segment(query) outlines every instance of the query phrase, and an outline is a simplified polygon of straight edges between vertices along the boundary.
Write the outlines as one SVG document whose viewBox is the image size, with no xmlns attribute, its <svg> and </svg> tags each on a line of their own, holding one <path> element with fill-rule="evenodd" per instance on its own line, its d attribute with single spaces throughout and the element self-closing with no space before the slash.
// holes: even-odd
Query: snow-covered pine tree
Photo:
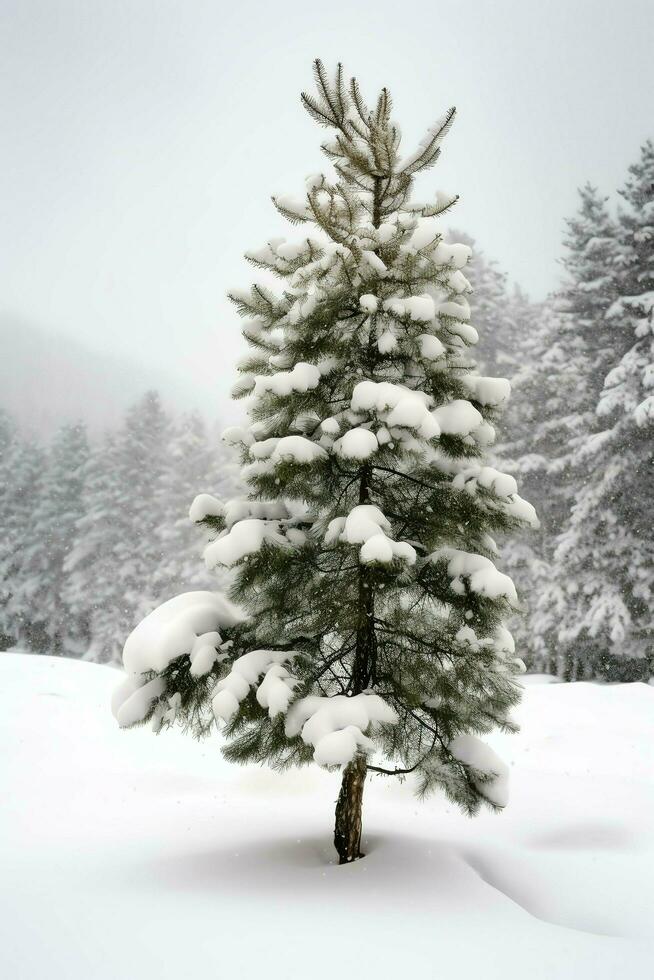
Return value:
<svg viewBox="0 0 654 980">
<path fill-rule="evenodd" d="M 615 299 L 606 313 L 604 333 L 609 332 L 610 343 L 601 345 L 601 364 L 607 373 L 601 390 L 593 376 L 592 387 L 599 424 L 580 452 L 581 461 L 591 475 L 578 489 L 568 526 L 557 545 L 557 563 L 573 580 L 573 587 L 562 605 L 561 639 L 569 643 L 584 641 L 594 653 L 594 665 L 611 679 L 629 679 L 652 672 L 654 665 L 654 548 L 651 531 L 654 521 L 654 508 L 650 486 L 653 460 L 654 400 L 654 145 L 650 140 L 642 147 L 639 161 L 630 168 L 629 177 L 621 193 L 626 206 L 619 215 L 617 242 L 611 248 L 614 274 L 610 289 Z"/>
<path fill-rule="evenodd" d="M 532 599 L 526 619 L 514 631 L 525 643 L 529 666 L 552 671 L 569 680 L 578 673 L 580 662 L 589 658 L 561 636 L 562 620 L 567 614 L 569 599 L 585 571 L 552 567 L 558 538 L 565 532 L 577 491 L 588 483 L 588 461 L 583 458 L 584 447 L 596 426 L 595 408 L 612 345 L 611 330 L 604 315 L 615 294 L 611 252 L 615 242 L 615 229 L 604 200 L 590 184 L 580 189 L 579 210 L 567 223 L 563 264 L 567 275 L 559 290 L 541 304 L 530 304 L 516 295 L 513 300 L 514 318 L 522 324 L 515 350 L 520 367 L 512 379 L 514 393 L 505 418 L 505 442 L 497 448 L 501 465 L 520 478 L 526 492 L 534 502 L 542 522 L 542 533 L 512 542 L 506 550 L 507 565 L 512 574 L 520 574 Z"/>
<path fill-rule="evenodd" d="M 121 486 L 117 433 L 110 433 L 93 449 L 84 468 L 84 483 L 82 495 L 82 511 L 73 536 L 73 545 L 64 565 L 66 576 L 63 591 L 64 600 L 74 616 L 88 625 L 89 644 L 83 658 L 99 662 L 106 662 L 116 658 L 115 630 L 125 626 L 122 582 L 115 554 L 118 540 L 121 533 L 121 507 L 126 506 L 125 489 Z"/>
<path fill-rule="evenodd" d="M 12 417 L 4 410 L 0 409 L 0 526 L 3 530 L 0 540 L 0 649 L 5 649 L 14 642 L 15 638 L 11 635 L 8 611 L 11 594 L 11 579 L 10 574 L 14 558 L 14 548 L 9 535 L 10 523 L 13 519 L 14 506 L 13 483 L 14 476 L 13 457 L 17 442 L 17 427 Z"/>
<path fill-rule="evenodd" d="M 514 480 L 484 464 L 484 453 L 494 437 L 493 422 L 508 396 L 508 383 L 474 374 L 468 349 L 477 341 L 466 296 L 470 287 L 462 271 L 470 250 L 442 240 L 440 219 L 456 200 L 439 194 L 428 205 L 410 202 L 414 177 L 435 164 L 455 113 L 451 109 L 434 125 L 416 151 L 403 158 L 387 88 L 369 111 L 354 78 L 347 87 L 340 64 L 332 81 L 320 61 L 314 62 L 317 94 L 301 96 L 309 115 L 333 133 L 323 147 L 336 176 L 312 175 L 302 198 L 274 197 L 277 209 L 304 232 L 296 243 L 275 239 L 248 258 L 283 281 L 281 293 L 260 285 L 232 297 L 248 320 L 243 331 L 250 347 L 235 394 L 252 395 L 249 427 L 226 434 L 241 447 L 248 498 L 226 503 L 202 496 L 193 510 L 219 533 L 204 553 L 208 565 L 237 568 L 232 595 L 244 613 L 213 592 L 189 593 L 164 604 L 138 626 L 125 643 L 123 661 L 129 676 L 116 694 L 112 709 L 123 727 L 152 718 L 155 728 L 179 720 L 199 734 L 211 731 L 214 717 L 225 723 L 226 757 L 237 762 L 259 761 L 278 767 L 311 762 L 344 769 L 336 811 L 335 844 L 342 864 L 360 857 L 362 795 L 366 773 L 417 774 L 420 794 L 439 787 L 470 814 L 484 802 L 497 809 L 506 803 L 506 766 L 478 737 L 496 727 L 513 731 L 510 710 L 519 699 L 519 662 L 503 620 L 518 603 L 514 583 L 495 567 L 492 534 L 536 522 L 533 508 L 518 496 Z"/>
<path fill-rule="evenodd" d="M 594 575 L 592 555 L 576 548 L 568 549 L 570 516 L 575 504 L 602 477 L 589 463 L 588 448 L 599 428 L 596 410 L 598 399 L 615 352 L 615 330 L 605 316 L 616 295 L 616 227 L 607 207 L 607 201 L 592 185 L 587 184 L 579 190 L 578 212 L 568 220 L 563 263 L 567 277 L 551 300 L 560 328 L 560 343 L 567 363 L 566 376 L 573 382 L 566 386 L 565 399 L 558 414 L 559 447 L 551 452 L 550 466 L 557 484 L 556 492 L 550 485 L 544 487 L 549 498 L 556 503 L 556 512 L 544 505 L 541 515 L 544 524 L 550 511 L 553 518 L 548 524 L 543 557 L 547 557 L 547 570 L 537 590 L 538 597 L 531 623 L 532 632 L 542 642 L 545 637 L 551 649 L 557 651 L 558 671 L 567 680 L 592 674 L 597 657 L 596 644 L 584 627 L 579 611 L 589 576 Z"/>
<path fill-rule="evenodd" d="M 512 396 L 503 421 L 503 438 L 494 451 L 498 466 L 520 480 L 526 494 L 533 500 L 541 521 L 541 528 L 537 534 L 515 534 L 505 546 L 504 555 L 507 570 L 524 584 L 526 607 L 511 625 L 530 668 L 557 671 L 555 637 L 541 623 L 539 632 L 534 627 L 537 597 L 550 576 L 551 540 L 564 523 L 569 508 L 561 475 L 566 463 L 560 458 L 566 451 L 567 430 L 564 419 L 577 382 L 575 365 L 569 360 L 564 340 L 565 332 L 561 316 L 550 303 L 532 303 L 518 290 L 512 298 L 514 314 L 521 327 L 520 340 L 515 352 L 518 369 L 511 379 Z"/>
<path fill-rule="evenodd" d="M 0 422 L 0 471 L 2 532 L 0 536 L 0 635 L 5 643 L 19 643 L 31 650 L 38 641 L 37 613 L 26 595 L 25 584 L 29 575 L 25 561 L 26 548 L 30 537 L 34 512 L 38 509 L 44 488 L 45 455 L 40 446 L 30 438 L 21 438 L 11 420 L 6 415 Z"/>
<path fill-rule="evenodd" d="M 167 454 L 170 436 L 170 421 L 156 392 L 149 392 L 129 410 L 124 425 L 93 452 L 87 468 L 83 498 L 83 517 L 78 521 L 74 547 L 66 562 L 68 578 L 65 588 L 66 600 L 75 614 L 89 621 L 90 643 L 87 659 L 109 662 L 120 659 L 120 639 L 145 614 L 156 605 L 154 581 L 162 561 L 162 547 L 158 531 L 160 515 L 157 507 L 162 506 L 164 476 L 169 465 Z"/>
<path fill-rule="evenodd" d="M 30 619 L 31 649 L 37 652 L 55 655 L 79 655 L 85 650 L 88 640 L 86 617 L 76 617 L 64 600 L 65 562 L 72 549 L 76 525 L 82 514 L 82 495 L 85 467 L 89 452 L 85 427 L 81 424 L 65 425 L 56 435 L 47 457 L 43 491 L 31 517 L 28 537 L 24 544 L 21 575 L 16 600 L 21 607 L 31 610 Z"/>
</svg>

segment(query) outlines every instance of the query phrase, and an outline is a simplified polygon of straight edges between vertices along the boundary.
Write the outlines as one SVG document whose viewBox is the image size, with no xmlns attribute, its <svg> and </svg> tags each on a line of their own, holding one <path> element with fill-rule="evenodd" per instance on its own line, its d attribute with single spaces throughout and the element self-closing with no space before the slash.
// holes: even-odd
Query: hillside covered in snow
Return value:
<svg viewBox="0 0 654 980">
<path fill-rule="evenodd" d="M 641 978 L 654 969 L 651 916 L 654 901 L 654 688 L 643 685 L 547 684 L 531 679 L 520 711 L 521 735 L 489 739 L 511 766 L 511 802 L 505 813 L 466 820 L 438 796 L 419 804 L 406 785 L 371 778 L 365 791 L 364 860 L 338 868 L 331 842 L 331 818 L 339 776 L 314 768 L 280 775 L 258 767 L 231 767 L 221 759 L 218 737 L 201 744 L 176 732 L 156 737 L 146 730 L 120 731 L 109 712 L 109 698 L 121 675 L 112 669 L 82 662 L 7 653 L 0 655 L 0 682 L 4 695 L 0 724 L 0 782 L 3 792 L 0 833 L 3 940 L 0 946 L 0 975 L 21 980 L 139 977 L 145 980 L 188 976 L 294 978 L 451 976 L 541 980 Z"/>
</svg>

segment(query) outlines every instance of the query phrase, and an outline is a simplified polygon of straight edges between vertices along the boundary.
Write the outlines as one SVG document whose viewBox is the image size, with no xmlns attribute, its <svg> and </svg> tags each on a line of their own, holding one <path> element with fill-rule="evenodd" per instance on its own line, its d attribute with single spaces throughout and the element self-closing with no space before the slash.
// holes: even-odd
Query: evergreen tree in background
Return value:
<svg viewBox="0 0 654 980">
<path fill-rule="evenodd" d="M 89 644 L 85 659 L 101 662 L 111 661 L 115 656 L 115 629 L 124 624 L 124 617 L 129 614 L 124 601 L 121 576 L 116 559 L 118 544 L 123 528 L 120 509 L 126 506 L 126 488 L 121 487 L 117 434 L 110 434 L 91 453 L 84 470 L 84 485 L 82 495 L 82 515 L 78 520 L 73 540 L 73 547 L 65 562 L 64 600 L 76 618 L 88 624 Z M 137 539 L 131 542 L 132 547 L 137 547 Z"/>
<path fill-rule="evenodd" d="M 506 804 L 506 767 L 478 737 L 495 728 L 513 730 L 509 712 L 519 699 L 519 661 L 503 621 L 518 604 L 514 584 L 495 567 L 496 550 L 492 535 L 536 523 L 533 508 L 518 496 L 514 479 L 483 463 L 496 418 L 508 395 L 508 383 L 476 374 L 470 352 L 477 339 L 466 297 L 471 288 L 463 272 L 470 249 L 442 240 L 442 216 L 456 200 L 439 194 L 428 204 L 411 203 L 414 177 L 434 165 L 455 114 L 451 109 L 431 128 L 417 151 L 403 158 L 386 88 L 370 112 L 354 79 L 347 87 L 340 65 L 330 82 L 320 61 L 315 62 L 317 94 L 301 97 L 311 117 L 331 132 L 323 147 L 336 176 L 312 175 L 301 198 L 275 197 L 276 208 L 302 231 L 297 241 L 273 240 L 248 258 L 283 282 L 279 293 L 260 285 L 232 296 L 247 321 L 243 332 L 250 347 L 235 394 L 252 395 L 249 427 L 226 434 L 241 450 L 248 498 L 226 504 L 202 494 L 191 513 L 219 533 L 205 551 L 206 564 L 237 569 L 231 595 L 247 613 L 247 619 L 218 594 L 199 591 L 174 598 L 145 619 L 126 641 L 123 658 L 128 676 L 113 700 L 116 717 L 123 727 L 151 718 L 156 728 L 178 720 L 199 734 L 211 730 L 214 716 L 225 723 L 227 759 L 285 766 L 310 762 L 343 768 L 336 813 L 335 842 L 341 864 L 360 857 L 362 793 L 367 770 L 395 775 L 416 772 L 421 794 L 440 787 L 469 814 L 485 802 L 496 809 Z"/>
<path fill-rule="evenodd" d="M 654 298 L 654 144 L 646 142 L 621 194 L 627 206 L 620 213 L 617 239 L 612 248 L 612 277 L 607 281 L 606 300 L 615 299 L 606 310 L 604 336 L 609 332 L 610 342 L 598 344 L 603 385 L 592 374 L 590 391 L 595 402 L 598 425 L 579 453 L 589 475 L 576 494 L 569 524 L 557 545 L 557 564 L 568 578 L 573 570 L 572 586 L 559 606 L 562 622 L 559 636 L 562 641 L 590 648 L 595 665 L 611 678 L 640 676 L 633 659 L 647 658 L 650 672 L 654 661 L 652 610 L 654 606 L 654 508 L 651 491 L 654 421 L 654 354 L 652 345 Z"/>
<path fill-rule="evenodd" d="M 26 588 L 29 575 L 25 563 L 26 544 L 31 538 L 33 517 L 40 505 L 44 488 L 45 454 L 33 440 L 19 438 L 12 422 L 3 414 L 0 423 L 0 448 L 2 452 L 0 463 L 0 479 L 3 523 L 0 538 L 0 633 L 5 639 L 5 643 L 31 646 L 39 637 L 39 629 L 33 625 L 33 608 Z"/>
<path fill-rule="evenodd" d="M 576 501 L 593 486 L 598 477 L 589 463 L 588 449 L 598 428 L 596 406 L 613 353 L 614 331 L 606 318 L 607 310 L 616 296 L 615 264 L 616 228 L 607 208 L 606 200 L 589 183 L 579 190 L 580 205 L 577 214 L 567 221 L 568 232 L 564 242 L 566 250 L 563 260 L 567 278 L 550 300 L 560 328 L 560 343 L 572 375 L 564 403 L 557 412 L 561 427 L 561 441 L 555 468 L 557 511 L 547 528 L 543 557 L 547 557 L 548 564 L 538 588 L 538 598 L 531 624 L 538 648 L 551 650 L 549 667 L 567 680 L 578 679 L 587 674 L 595 656 L 594 643 L 580 625 L 578 603 L 592 570 L 592 556 L 565 547 L 571 513 Z M 549 497 L 554 488 L 545 486 Z"/>
<path fill-rule="evenodd" d="M 498 449 L 504 465 L 520 476 L 539 510 L 543 531 L 515 553 L 513 543 L 506 554 L 512 572 L 517 558 L 525 571 L 529 594 L 535 597 L 522 628 L 529 652 L 528 661 L 535 668 L 550 670 L 569 680 L 581 675 L 592 658 L 587 636 L 578 633 L 577 597 L 585 587 L 588 557 L 572 551 L 565 554 L 559 547 L 567 533 L 571 510 L 579 494 L 595 480 L 585 452 L 598 426 L 595 411 L 613 349 L 614 332 L 605 315 L 616 294 L 614 262 L 616 230 L 603 199 L 591 185 L 581 188 L 578 214 L 567 221 L 566 251 L 563 262 L 567 277 L 559 290 L 540 306 L 519 316 L 531 327 L 519 346 L 522 367 L 513 380 L 514 396 L 506 418 L 507 443 Z"/>
<path fill-rule="evenodd" d="M 107 662 L 119 659 L 119 639 L 135 622 L 155 605 L 154 584 L 162 558 L 162 547 L 159 534 L 159 508 L 162 504 L 164 475 L 168 462 L 167 456 L 171 424 L 155 392 L 148 392 L 128 413 L 124 426 L 93 453 L 86 476 L 83 505 L 84 515 L 78 523 L 75 546 L 67 562 L 69 577 L 66 588 L 67 600 L 77 615 L 88 619 L 91 637 L 88 659 Z"/>
<path fill-rule="evenodd" d="M 562 474 L 567 464 L 566 443 L 568 432 L 564 419 L 576 385 L 575 365 L 569 361 L 565 343 L 565 329 L 560 315 L 548 303 L 531 304 L 523 294 L 517 293 L 513 299 L 516 320 L 521 326 L 521 340 L 515 354 L 521 365 L 511 379 L 512 393 L 503 426 L 504 440 L 497 446 L 496 455 L 499 465 L 519 479 L 527 494 L 534 500 L 541 523 L 540 530 L 535 534 L 514 536 L 505 549 L 507 568 L 524 583 L 527 608 L 512 626 L 525 653 L 527 662 L 532 668 L 556 671 L 556 647 L 545 623 L 541 624 L 542 634 L 534 626 L 537 597 L 549 577 L 553 537 L 564 524 L 569 510 Z"/>
<path fill-rule="evenodd" d="M 21 571 L 16 599 L 29 625 L 20 632 L 33 651 L 56 655 L 80 655 L 85 652 L 87 637 L 85 617 L 77 618 L 64 600 L 65 562 L 71 551 L 76 524 L 82 515 L 82 495 L 85 467 L 89 452 L 85 427 L 81 424 L 65 426 L 58 432 L 47 457 L 43 490 L 31 516 L 29 534 L 21 553 Z"/>
<path fill-rule="evenodd" d="M 80 513 L 73 535 L 73 545 L 64 562 L 63 601 L 76 621 L 87 623 L 88 643 L 84 658 L 105 663 L 119 660 L 121 638 L 164 597 L 174 594 L 183 583 L 200 588 L 208 586 L 208 574 L 197 561 L 203 538 L 188 517 L 189 502 L 199 487 L 231 496 L 237 488 L 235 466 L 224 446 L 217 449 L 210 443 L 203 420 L 196 413 L 173 421 L 162 408 L 158 394 L 150 392 L 131 408 L 121 429 L 108 435 L 91 453 L 83 469 Z"/>
<path fill-rule="evenodd" d="M 14 478 L 13 459 L 17 441 L 17 433 L 14 421 L 4 410 L 0 410 L 0 526 L 2 530 L 0 537 L 0 643 L 4 649 L 15 641 L 11 633 L 8 611 L 12 592 L 12 573 L 15 562 L 15 540 L 11 532 L 17 500 L 14 490 Z"/>
</svg>

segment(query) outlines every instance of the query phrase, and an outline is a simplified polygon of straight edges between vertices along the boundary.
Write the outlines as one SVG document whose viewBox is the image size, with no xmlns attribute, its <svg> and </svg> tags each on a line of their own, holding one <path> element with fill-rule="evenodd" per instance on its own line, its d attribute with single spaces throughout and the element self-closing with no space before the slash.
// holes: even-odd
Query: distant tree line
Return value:
<svg viewBox="0 0 654 980">
<path fill-rule="evenodd" d="M 118 430 L 107 433 L 98 444 L 90 447 L 83 423 L 63 426 L 48 448 L 22 436 L 7 413 L 0 414 L 0 644 L 40 653 L 81 657 L 101 662 L 119 661 L 123 640 L 139 619 L 162 600 L 184 589 L 215 587 L 215 577 L 205 572 L 201 561 L 202 535 L 187 518 L 189 504 L 199 488 L 228 498 L 237 492 L 237 470 L 217 436 L 209 434 L 202 419 L 196 414 L 173 418 L 163 409 L 158 394 L 150 392 L 134 405 Z"/>
</svg>

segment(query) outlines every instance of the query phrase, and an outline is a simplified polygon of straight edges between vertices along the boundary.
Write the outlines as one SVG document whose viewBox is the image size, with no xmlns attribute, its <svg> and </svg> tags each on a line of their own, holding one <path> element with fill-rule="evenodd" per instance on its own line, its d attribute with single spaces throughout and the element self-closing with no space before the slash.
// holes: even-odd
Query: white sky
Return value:
<svg viewBox="0 0 654 980">
<path fill-rule="evenodd" d="M 620 184 L 642 141 L 652 134 L 654 4 L 649 0 L 475 0 L 283 2 L 175 0 L 3 0 L 0 4 L 0 178 L 3 192 L 0 219 L 0 308 L 30 318 L 53 331 L 64 331 L 93 348 L 129 356 L 196 384 L 204 402 L 222 410 L 233 377 L 232 364 L 241 347 L 237 318 L 223 296 L 228 286 L 248 284 L 254 274 L 240 254 L 285 230 L 269 199 L 270 192 L 300 192 L 304 175 L 323 168 L 319 145 L 325 135 L 300 108 L 298 91 L 311 85 L 311 60 L 318 55 L 329 65 L 341 59 L 372 99 L 383 83 L 390 86 L 408 149 L 445 107 L 456 103 L 460 113 L 437 168 L 425 178 L 424 193 L 440 187 L 463 196 L 452 223 L 468 232 L 537 298 L 555 284 L 564 216 L 575 209 L 575 187 L 588 178 L 610 193 Z"/>
</svg>

